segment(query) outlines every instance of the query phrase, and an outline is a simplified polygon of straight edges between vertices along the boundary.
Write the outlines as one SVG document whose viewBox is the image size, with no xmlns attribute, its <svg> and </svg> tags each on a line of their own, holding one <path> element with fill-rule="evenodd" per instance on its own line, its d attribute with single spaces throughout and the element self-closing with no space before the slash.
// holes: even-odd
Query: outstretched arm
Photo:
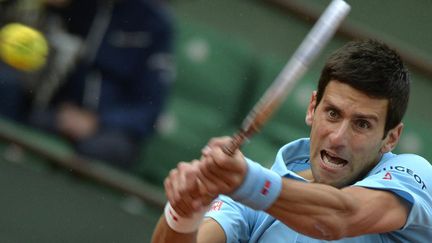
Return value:
<svg viewBox="0 0 432 243">
<path fill-rule="evenodd" d="M 275 202 L 266 212 L 274 216 L 298 232 L 316 238 L 332 240 L 366 234 L 387 232 L 400 229 L 405 223 L 407 219 L 409 211 L 409 207 L 406 202 L 394 194 L 390 192 L 379 190 L 374 190 L 355 186 L 338 189 L 328 185 L 313 183 L 305 183 L 289 179 L 284 179 L 280 196 Z"/>
<path fill-rule="evenodd" d="M 392 231 L 400 229 L 406 222 L 409 212 L 409 204 L 391 192 L 353 186 L 340 189 L 324 184 L 302 182 L 282 177 L 282 187 L 279 195 L 267 208 L 261 208 L 293 229 L 300 233 L 316 238 L 331 240 L 373 233 L 379 233 Z M 247 163 L 243 157 L 236 156 L 232 157 L 228 156 L 222 151 L 221 146 L 211 146 L 211 150 L 206 153 L 213 159 L 208 159 L 199 164 L 202 173 L 200 179 L 212 194 L 224 194 L 231 195 L 244 185 L 247 174 L 240 169 L 247 166 L 247 171 L 251 174 L 251 165 Z M 246 205 L 254 207 L 257 205 L 250 205 L 248 198 L 238 200 Z M 213 144 L 222 144 L 227 142 L 223 139 Z M 253 180 L 258 181 L 259 174 L 254 174 Z M 260 190 L 261 185 L 253 185 Z"/>
</svg>

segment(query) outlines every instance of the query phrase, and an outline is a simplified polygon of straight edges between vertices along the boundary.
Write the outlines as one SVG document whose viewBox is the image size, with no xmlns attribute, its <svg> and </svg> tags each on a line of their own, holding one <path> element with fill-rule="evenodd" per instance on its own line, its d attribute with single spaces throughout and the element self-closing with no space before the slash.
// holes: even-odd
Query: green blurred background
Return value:
<svg viewBox="0 0 432 243">
<path fill-rule="evenodd" d="M 161 127 L 161 133 L 150 146 L 143 159 L 143 173 L 157 178 L 168 171 L 163 169 L 161 174 L 148 168 L 169 164 L 171 168 L 178 159 L 189 160 L 198 156 L 200 149 L 209 137 L 217 135 L 229 135 L 240 125 L 243 118 L 275 78 L 285 63 L 296 49 L 311 27 L 310 19 L 292 15 L 274 2 L 284 3 L 296 3 L 301 7 L 320 13 L 330 1 L 309 1 L 221 0 L 219 1 L 171 1 L 177 15 L 178 32 L 177 47 L 177 78 L 165 121 Z M 382 40 L 400 51 L 416 57 L 424 65 L 432 64 L 430 21 L 431 1 L 367 1 L 348 1 L 353 8 L 345 23 L 353 32 L 361 31 L 376 39 Z M 329 53 L 350 39 L 339 35 L 334 38 L 287 99 L 268 123 L 244 148 L 245 153 L 266 165 L 271 164 L 274 155 L 279 147 L 285 143 L 300 136 L 308 136 L 308 129 L 304 123 L 305 109 L 311 93 L 315 86 L 324 60 Z M 429 125 L 432 120 L 431 104 L 432 78 L 429 65 L 429 73 L 410 65 L 413 83 L 410 105 L 405 119 L 406 129 L 396 152 L 401 153 L 419 153 L 431 161 L 432 153 L 426 148 L 431 142 L 432 129 Z"/>
<path fill-rule="evenodd" d="M 143 151 L 139 165 L 128 175 L 153 186 L 162 193 L 162 181 L 166 174 L 181 160 L 190 160 L 199 156 L 200 150 L 211 136 L 232 135 L 240 125 L 243 119 L 274 79 L 311 28 L 311 18 L 306 17 L 300 18 L 271 1 L 261 0 L 171 0 L 170 4 L 175 14 L 177 34 L 176 39 L 177 76 L 166 111 L 159 122 L 158 133 Z M 46 162 L 44 157 L 21 149 L 5 140 L 2 146 L 3 156 L 0 163 L 2 201 L 1 199 L 0 242 L 148 242 L 157 218 L 161 213 L 160 208 L 149 205 L 125 192 L 102 186 L 90 179 L 84 180 L 73 171 L 65 170 Z M 392 45 L 397 49 L 416 57 L 420 62 L 431 68 L 432 58 L 432 37 L 431 26 L 432 0 L 387 0 L 383 1 L 361 0 L 347 0 L 353 9 L 344 24 L 355 32 L 361 30 Z M 269 167 L 279 147 L 295 138 L 308 135 L 308 128 L 304 123 L 305 109 L 311 93 L 315 88 L 320 69 L 326 56 L 349 40 L 342 36 L 336 36 L 260 133 L 253 137 L 243 148 L 245 155 Z M 413 82 L 410 105 L 405 120 L 406 128 L 396 152 L 418 153 L 432 162 L 432 152 L 426 147 L 432 143 L 431 113 L 432 97 L 432 73 L 410 65 Z M 59 139 L 21 126 L 1 122 L 1 132 L 9 131 L 28 143 L 36 145 L 48 152 L 66 156 L 70 153 L 67 144 L 61 143 Z M 280 3 L 297 3 L 303 8 L 321 13 L 329 1 L 325 0 L 284 1 Z"/>
</svg>

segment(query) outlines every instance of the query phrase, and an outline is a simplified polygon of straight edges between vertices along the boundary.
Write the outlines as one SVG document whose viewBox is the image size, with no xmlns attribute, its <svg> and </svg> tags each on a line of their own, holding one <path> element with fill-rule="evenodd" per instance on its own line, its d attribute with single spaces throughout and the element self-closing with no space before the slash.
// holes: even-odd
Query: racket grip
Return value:
<svg viewBox="0 0 432 243">
<path fill-rule="evenodd" d="M 230 156 L 233 156 L 236 150 L 239 149 L 244 142 L 247 138 L 246 134 L 242 131 L 239 131 L 239 132 L 232 136 L 232 138 L 230 142 L 222 147 L 222 151 L 226 154 Z"/>
</svg>

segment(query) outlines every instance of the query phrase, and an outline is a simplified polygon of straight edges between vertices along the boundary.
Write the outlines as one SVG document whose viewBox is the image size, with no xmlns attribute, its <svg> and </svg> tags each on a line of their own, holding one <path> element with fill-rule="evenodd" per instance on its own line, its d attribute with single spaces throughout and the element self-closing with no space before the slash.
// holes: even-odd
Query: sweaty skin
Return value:
<svg viewBox="0 0 432 243">
<path fill-rule="evenodd" d="M 316 94 L 313 94 L 307 113 L 306 123 L 311 126 L 311 147 L 310 151 L 312 170 L 315 182 L 331 185 L 340 188 L 349 185 L 360 177 L 366 174 L 371 168 L 377 164 L 383 154 L 392 150 L 396 145 L 402 130 L 402 124 L 391 130 L 383 140 L 388 102 L 386 99 L 379 99 L 371 98 L 345 84 L 335 81 L 331 81 L 327 86 L 320 104 L 316 107 Z"/>
</svg>

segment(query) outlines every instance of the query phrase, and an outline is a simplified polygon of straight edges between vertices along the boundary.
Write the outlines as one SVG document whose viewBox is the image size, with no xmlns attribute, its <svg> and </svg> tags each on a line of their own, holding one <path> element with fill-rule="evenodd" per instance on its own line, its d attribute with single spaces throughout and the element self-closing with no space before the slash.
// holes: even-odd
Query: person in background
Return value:
<svg viewBox="0 0 432 243">
<path fill-rule="evenodd" d="M 57 52 L 57 55 L 67 58 L 73 54 L 74 58 L 68 61 L 68 68 L 60 73 L 55 73 L 66 66 L 57 60 L 48 65 L 46 74 L 42 76 L 41 85 L 34 97 L 33 102 L 26 118 L 27 122 L 37 127 L 61 134 L 72 142 L 78 154 L 93 159 L 105 161 L 120 168 L 129 169 L 133 167 L 140 149 L 152 135 L 158 117 L 162 110 L 174 77 L 174 66 L 172 57 L 174 32 L 171 14 L 163 2 L 153 0 L 43 0 L 48 23 L 52 17 L 62 20 L 62 27 L 69 34 L 80 40 L 75 52 Z M 71 46 L 54 32 L 52 36 L 57 37 L 57 45 L 59 50 Z M 47 82 L 52 79 L 57 79 L 56 82 Z"/>
</svg>

